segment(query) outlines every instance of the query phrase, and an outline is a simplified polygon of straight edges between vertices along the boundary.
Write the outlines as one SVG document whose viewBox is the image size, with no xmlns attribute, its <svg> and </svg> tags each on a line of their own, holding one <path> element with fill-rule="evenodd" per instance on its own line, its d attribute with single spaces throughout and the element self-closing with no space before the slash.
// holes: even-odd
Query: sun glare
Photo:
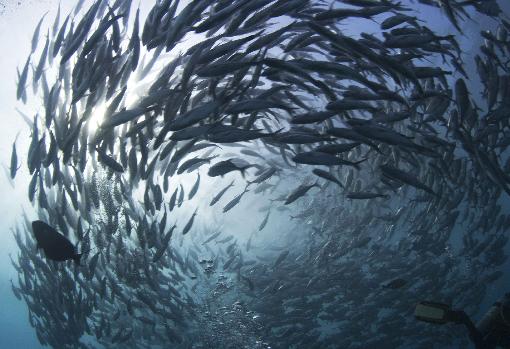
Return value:
<svg viewBox="0 0 510 349">
<path fill-rule="evenodd" d="M 94 110 L 88 123 L 88 130 L 90 133 L 94 133 L 97 129 L 99 129 L 102 123 L 107 109 L 107 105 L 103 102 L 94 108 Z"/>
</svg>

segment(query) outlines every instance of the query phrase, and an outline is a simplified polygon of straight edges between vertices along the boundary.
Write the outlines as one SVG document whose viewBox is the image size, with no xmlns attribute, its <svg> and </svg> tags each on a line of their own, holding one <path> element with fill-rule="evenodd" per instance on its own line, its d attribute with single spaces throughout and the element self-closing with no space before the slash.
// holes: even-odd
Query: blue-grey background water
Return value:
<svg viewBox="0 0 510 349">
<path fill-rule="evenodd" d="M 37 348 L 41 347 L 34 330 L 29 324 L 27 304 L 16 299 L 11 290 L 11 280 L 16 282 L 18 274 L 11 264 L 9 256 L 15 257 L 20 253 L 13 236 L 12 229 L 22 222 L 22 211 L 31 211 L 31 206 L 27 198 L 27 190 L 30 179 L 25 161 L 30 139 L 30 131 L 15 108 L 24 108 L 16 98 L 17 67 L 20 71 L 30 51 L 30 43 L 34 29 L 42 16 L 46 14 L 45 25 L 50 26 L 60 5 L 62 15 L 70 12 L 76 4 L 75 0 L 59 2 L 53 0 L 31 1 L 4 1 L 0 16 L 0 43 L 2 50 L 0 57 L 0 112 L 2 123 L 0 130 L 0 145 L 1 155 L 0 162 L 8 168 L 11 156 L 12 143 L 19 133 L 17 145 L 21 166 L 13 185 L 7 176 L 8 170 L 0 176 L 0 208 L 2 215 L 0 247 L 0 296 L 2 300 L 0 312 L 0 348 Z M 267 205 L 268 200 L 253 195 L 229 214 L 230 218 L 225 218 L 222 225 L 227 232 L 241 235 L 245 240 L 251 231 L 256 230 L 264 216 L 256 210 Z M 470 76 L 476 74 L 476 68 L 472 58 L 483 41 L 479 30 L 496 29 L 497 22 L 486 16 L 476 14 L 473 18 L 462 23 L 462 34 L 457 37 L 465 57 L 467 71 Z M 276 235 L 292 236 L 292 232 L 301 229 L 309 229 L 289 219 L 292 211 L 275 212 L 266 229 L 271 232 L 266 234 L 269 244 L 287 243 L 286 239 L 279 239 Z M 413 2 L 402 1 L 406 4 L 417 9 L 417 15 L 439 34 L 455 33 L 455 29 L 445 15 L 436 9 Z M 498 269 L 504 272 L 503 277 L 486 289 L 484 300 L 477 312 L 469 314 L 477 320 L 494 301 L 510 290 L 510 276 L 505 271 L 510 270 L 510 264 L 507 262 Z M 350 19 L 341 26 L 346 33 L 357 33 L 361 31 L 373 32 L 378 30 L 378 24 L 356 19 Z M 204 180 L 199 194 L 195 200 L 210 200 L 211 195 L 230 182 L 228 178 L 217 182 Z M 218 212 L 212 210 L 208 212 L 200 208 L 200 224 L 216 224 Z M 152 6 L 152 1 L 141 1 L 140 19 L 144 19 Z M 506 13 L 510 15 L 510 2 L 501 0 L 500 4 Z M 476 96 L 483 87 L 470 84 L 472 96 Z M 507 196 L 502 199 L 503 211 L 508 213 L 510 208 Z M 41 108 L 40 101 L 28 101 L 28 106 L 36 109 Z M 194 206 L 185 207 L 183 220 L 190 216 Z M 42 28 L 39 45 L 43 46 L 46 27 Z M 288 19 L 280 18 L 281 24 L 276 21 L 275 26 L 287 25 Z M 187 186 L 193 185 L 194 177 L 186 181 Z M 92 1 L 85 1 L 84 8 L 91 7 Z M 301 182 L 288 183 L 288 188 L 292 188 Z M 455 245 L 455 228 L 452 234 L 452 245 Z M 452 285 L 431 285 L 431 287 L 449 287 Z M 347 287 L 356 280 L 345 280 Z M 370 348 L 362 343 L 358 343 L 360 348 Z M 321 195 L 311 191 L 308 196 Z M 161 342 L 162 348 L 172 346 Z M 505 246 L 506 251 L 510 254 L 510 246 Z M 31 212 L 28 217 L 35 217 L 35 212 Z M 243 186 L 237 186 L 235 190 L 240 191 Z M 193 42 L 187 42 L 186 46 L 192 46 Z M 463 346 L 467 342 L 463 342 L 455 346 Z M 316 347 L 311 343 L 309 348 Z M 508 227 L 504 228 L 508 235 Z M 399 336 L 399 332 L 392 335 Z"/>
</svg>

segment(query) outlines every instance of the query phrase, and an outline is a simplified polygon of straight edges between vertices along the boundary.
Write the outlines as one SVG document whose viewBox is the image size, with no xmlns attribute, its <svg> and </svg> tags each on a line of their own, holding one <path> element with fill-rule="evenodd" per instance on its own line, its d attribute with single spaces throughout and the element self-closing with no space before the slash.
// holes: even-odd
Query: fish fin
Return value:
<svg viewBox="0 0 510 349">
<path fill-rule="evenodd" d="M 81 265 L 80 262 L 81 258 L 83 254 L 84 253 L 78 253 L 80 254 L 75 254 L 73 257 L 74 262 L 79 266 Z"/>
<path fill-rule="evenodd" d="M 254 165 L 247 165 L 245 166 L 241 168 L 240 167 L 240 172 L 243 178 L 245 178 L 245 171 L 249 168 L 253 166 Z"/>
</svg>

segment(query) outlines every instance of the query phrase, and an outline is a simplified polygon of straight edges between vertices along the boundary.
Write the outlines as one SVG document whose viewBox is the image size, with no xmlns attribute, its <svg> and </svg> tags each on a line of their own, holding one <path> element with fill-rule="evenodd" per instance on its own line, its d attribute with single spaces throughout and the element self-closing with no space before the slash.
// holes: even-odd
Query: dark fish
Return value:
<svg viewBox="0 0 510 349">
<path fill-rule="evenodd" d="M 191 200 L 196 194 L 198 190 L 200 182 L 200 174 L 197 174 L 197 178 L 189 193 L 188 194 L 188 200 Z"/>
<path fill-rule="evenodd" d="M 319 152 L 333 154 L 338 154 L 342 153 L 347 152 L 361 145 L 361 143 L 357 142 L 353 143 L 331 144 L 320 146 L 314 149 L 314 151 Z"/>
<path fill-rule="evenodd" d="M 225 205 L 223 209 L 223 213 L 226 213 L 238 204 L 244 195 L 244 194 L 248 192 L 249 190 L 248 191 L 249 183 L 242 192 L 231 200 L 230 202 Z"/>
<path fill-rule="evenodd" d="M 116 172 L 124 172 L 124 169 L 121 164 L 120 164 L 114 159 L 111 156 L 107 155 L 105 151 L 99 148 L 96 149 L 96 150 L 98 154 L 99 161 L 105 165 L 109 168 Z"/>
<path fill-rule="evenodd" d="M 255 287 L 252 280 L 249 278 L 245 276 L 241 275 L 241 277 L 246 283 L 250 290 L 251 291 L 253 291 Z"/>
<path fill-rule="evenodd" d="M 275 269 L 286 259 L 290 252 L 289 250 L 284 250 L 286 251 L 282 251 L 276 260 L 273 265 L 273 269 Z"/>
<path fill-rule="evenodd" d="M 198 207 L 194 212 L 189 220 L 183 229 L 182 234 L 183 235 L 187 234 L 190 230 L 192 227 L 194 220 L 195 217 L 197 213 L 198 209 Z"/>
<path fill-rule="evenodd" d="M 210 204 L 210 206 L 212 206 L 220 200 L 222 196 L 226 193 L 226 191 L 232 187 L 233 187 L 234 183 L 234 180 L 224 188 L 217 193 L 213 198 Z"/>
<path fill-rule="evenodd" d="M 211 166 L 208 171 L 208 175 L 211 177 L 222 176 L 233 171 L 240 171 L 244 178 L 244 172 L 249 168 L 254 166 L 249 164 L 247 165 L 237 165 L 230 159 L 228 160 L 226 160 L 218 162 Z"/>
<path fill-rule="evenodd" d="M 17 135 L 16 138 L 14 142 L 13 141 L 12 149 L 10 165 L 10 173 L 11 179 L 14 179 L 16 175 L 18 169 L 19 169 L 18 165 L 18 161 L 16 149 L 16 145 Z"/>
<path fill-rule="evenodd" d="M 175 190 L 172 195 L 170 199 L 169 206 L 169 211 L 172 212 L 176 204 L 177 200 L 178 189 L 176 186 Z"/>
<path fill-rule="evenodd" d="M 43 21 L 45 17 L 48 12 L 45 12 L 39 21 L 35 29 L 32 37 L 31 46 L 31 53 L 32 53 L 36 50 L 38 41 L 39 41 L 39 35 L 41 26 Z"/>
<path fill-rule="evenodd" d="M 307 185 L 303 184 L 298 187 L 286 197 L 284 204 L 287 205 L 292 203 L 298 199 L 306 194 L 311 188 L 316 187 L 320 188 L 320 187 L 317 183 L 313 183 L 315 184 Z"/>
<path fill-rule="evenodd" d="M 349 192 L 346 196 L 347 198 L 352 199 L 356 199 L 360 200 L 378 198 L 388 198 L 389 196 L 385 194 L 376 193 L 368 192 Z"/>
<path fill-rule="evenodd" d="M 320 111 L 318 112 L 311 112 L 304 114 L 294 116 L 291 122 L 294 124 L 308 124 L 313 123 L 322 122 L 329 119 L 335 115 L 338 114 L 334 111 Z"/>
<path fill-rule="evenodd" d="M 261 231 L 264 229 L 268 222 L 269 216 L 271 211 L 269 209 L 266 215 L 263 220 L 259 226 L 258 230 Z"/>
<path fill-rule="evenodd" d="M 320 169 L 314 169 L 312 172 L 316 175 L 327 180 L 335 183 L 339 185 L 340 187 L 344 188 L 343 184 L 338 180 L 335 176 L 328 172 Z"/>
<path fill-rule="evenodd" d="M 37 242 L 37 247 L 43 249 L 47 258 L 56 261 L 65 261 L 71 259 L 73 259 L 79 266 L 82 253 L 77 253 L 74 245 L 65 237 L 43 221 L 32 221 L 32 229 Z"/>
<path fill-rule="evenodd" d="M 30 55 L 27 59 L 27 60 L 21 73 L 20 75 L 19 73 L 19 78 L 17 86 L 17 90 L 16 95 L 18 100 L 24 100 L 26 92 L 26 86 L 28 75 L 28 70 L 31 56 Z"/>
<path fill-rule="evenodd" d="M 100 253 L 101 252 L 97 252 L 90 260 L 89 265 L 89 271 L 91 275 L 93 275 L 95 271 L 98 261 Z"/>
<path fill-rule="evenodd" d="M 163 239 L 162 238 L 161 246 L 156 252 L 153 257 L 152 262 L 154 263 L 158 261 L 163 255 L 164 253 L 167 249 L 171 238 L 176 227 L 175 223 L 165 235 Z"/>
<path fill-rule="evenodd" d="M 406 285 L 407 283 L 407 281 L 401 278 L 396 278 L 387 283 L 382 286 L 383 288 L 398 289 Z"/>
<path fill-rule="evenodd" d="M 302 164 L 314 165 L 337 166 L 343 165 L 348 166 L 352 166 L 359 169 L 359 164 L 367 160 L 365 159 L 354 162 L 342 159 L 333 155 L 328 153 L 324 153 L 315 151 L 300 153 L 293 157 L 292 160 L 297 163 Z"/>
<path fill-rule="evenodd" d="M 268 169 L 263 172 L 257 177 L 252 181 L 247 182 L 250 183 L 254 183 L 258 184 L 263 182 L 270 178 L 276 173 L 278 172 L 278 169 L 274 167 Z"/>
<path fill-rule="evenodd" d="M 202 244 L 204 244 L 204 245 L 215 239 L 220 235 L 221 235 L 222 231 L 217 231 L 219 232 L 214 233 L 205 240 Z"/>
<path fill-rule="evenodd" d="M 200 158 L 196 157 L 188 160 L 181 164 L 177 170 L 177 174 L 181 174 L 186 171 L 190 172 L 191 169 L 196 168 L 206 163 L 211 163 L 209 162 L 217 156 L 210 156 L 212 157 L 204 158 Z"/>
<path fill-rule="evenodd" d="M 436 195 L 434 191 L 428 186 L 421 182 L 418 178 L 411 174 L 389 165 L 381 165 L 380 168 L 384 176 L 399 181 L 401 181 L 412 186 L 416 188 L 421 189 L 432 195 Z"/>
</svg>

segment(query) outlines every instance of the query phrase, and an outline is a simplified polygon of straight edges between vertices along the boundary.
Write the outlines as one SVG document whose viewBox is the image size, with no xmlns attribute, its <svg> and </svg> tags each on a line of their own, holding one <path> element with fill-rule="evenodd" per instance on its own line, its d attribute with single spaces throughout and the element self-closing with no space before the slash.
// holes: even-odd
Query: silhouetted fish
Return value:
<svg viewBox="0 0 510 349">
<path fill-rule="evenodd" d="M 64 261 L 72 259 L 78 264 L 80 263 L 81 253 L 77 255 L 75 246 L 65 237 L 43 221 L 38 220 L 32 222 L 32 227 L 34 235 L 37 241 L 37 248 L 41 248 L 45 251 L 46 258 L 56 261 Z"/>
<path fill-rule="evenodd" d="M 382 286 L 384 288 L 398 289 L 406 285 L 407 281 L 401 278 L 396 278 L 387 283 Z"/>
</svg>

